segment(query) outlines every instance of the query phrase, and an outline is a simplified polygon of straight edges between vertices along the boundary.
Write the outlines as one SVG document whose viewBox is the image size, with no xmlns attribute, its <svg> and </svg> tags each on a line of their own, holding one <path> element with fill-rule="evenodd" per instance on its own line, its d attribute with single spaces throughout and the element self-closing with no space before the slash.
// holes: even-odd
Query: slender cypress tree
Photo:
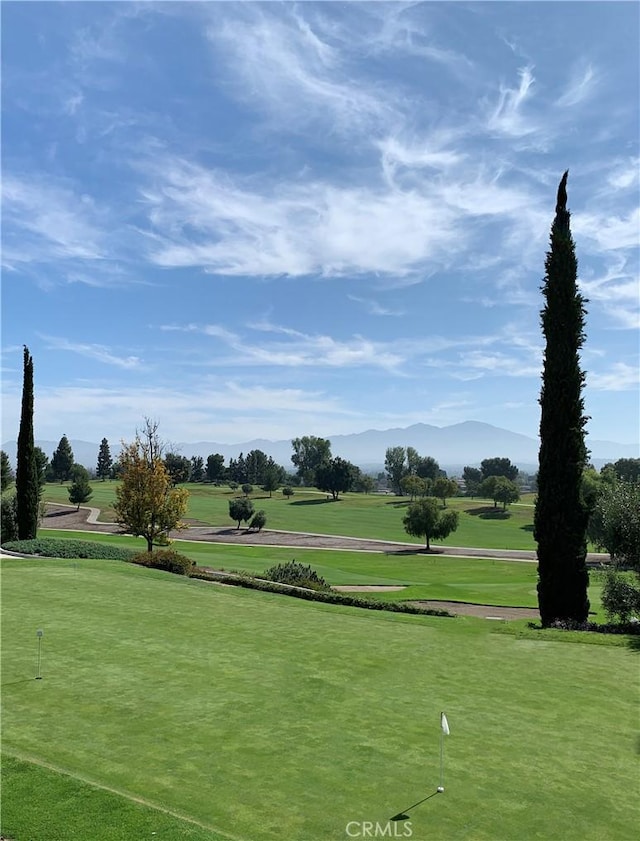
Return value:
<svg viewBox="0 0 640 841">
<path fill-rule="evenodd" d="M 538 491 L 534 521 L 534 536 L 538 545 L 538 601 L 543 626 L 558 619 L 582 622 L 588 618 L 589 602 L 587 597 L 588 577 L 586 566 L 586 531 L 588 515 L 581 493 L 582 477 L 587 455 L 584 439 L 585 416 L 582 394 L 585 376 L 580 367 L 579 351 L 584 341 L 585 310 L 584 301 L 577 288 L 577 262 L 570 227 L 570 214 L 566 207 L 567 170 L 559 185 L 555 218 L 551 228 L 550 247 L 545 263 L 545 277 L 542 289 L 545 303 L 541 313 L 542 330 L 546 341 L 542 377 Z"/>
<path fill-rule="evenodd" d="M 33 416 L 34 397 L 33 392 L 33 359 L 30 354 L 28 348 L 24 345 L 23 384 L 21 419 L 17 445 L 16 496 L 18 532 L 18 539 L 32 539 L 36 537 L 39 511 L 40 490 L 38 465 L 34 449 Z"/>
</svg>

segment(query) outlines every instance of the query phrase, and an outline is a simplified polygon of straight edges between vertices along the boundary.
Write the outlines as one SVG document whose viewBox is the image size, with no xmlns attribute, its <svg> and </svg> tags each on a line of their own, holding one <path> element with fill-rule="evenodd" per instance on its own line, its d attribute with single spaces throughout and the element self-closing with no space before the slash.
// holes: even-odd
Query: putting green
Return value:
<svg viewBox="0 0 640 841">
<path fill-rule="evenodd" d="M 561 634 L 523 638 L 497 633 L 480 620 L 384 615 L 206 584 L 113 561 L 3 560 L 3 740 L 6 753 L 44 761 L 75 776 L 155 804 L 211 828 L 211 838 L 227 833 L 245 841 L 321 841 L 346 838 L 349 821 L 381 822 L 434 791 L 438 783 L 439 711 L 447 711 L 452 735 L 446 739 L 446 792 L 411 811 L 413 839 L 438 839 L 624 839 L 634 837 L 638 816 L 635 796 L 638 654 L 623 638 L 596 645 L 557 642 Z M 93 841 L 117 837 L 105 831 L 120 819 L 118 811 L 99 807 L 85 791 L 85 809 L 97 808 Z M 15 837 L 34 837 L 27 801 L 2 806 L 13 817 Z M 41 682 L 34 679 L 37 627 L 44 628 Z M 69 815 L 78 807 L 77 795 L 70 796 Z"/>
</svg>

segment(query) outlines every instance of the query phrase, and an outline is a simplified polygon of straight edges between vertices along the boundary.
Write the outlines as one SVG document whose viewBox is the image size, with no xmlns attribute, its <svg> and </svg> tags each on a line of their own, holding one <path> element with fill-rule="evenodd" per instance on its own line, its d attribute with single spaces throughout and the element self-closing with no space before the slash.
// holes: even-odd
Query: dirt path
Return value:
<svg viewBox="0 0 640 841">
<path fill-rule="evenodd" d="M 538 608 L 505 607 L 446 601 L 439 601 L 420 600 L 406 602 L 419 607 L 434 609 L 443 609 L 455 614 L 478 617 L 493 620 L 509 620 L 522 619 L 541 620 Z"/>
</svg>

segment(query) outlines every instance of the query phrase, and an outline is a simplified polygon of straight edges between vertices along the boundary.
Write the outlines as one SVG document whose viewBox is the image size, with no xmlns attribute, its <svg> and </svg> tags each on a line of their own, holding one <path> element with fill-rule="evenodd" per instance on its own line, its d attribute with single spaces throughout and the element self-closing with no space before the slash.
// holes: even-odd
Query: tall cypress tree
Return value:
<svg viewBox="0 0 640 841">
<path fill-rule="evenodd" d="M 588 577 L 586 566 L 586 531 L 588 515 L 581 493 L 582 477 L 587 455 L 584 439 L 585 416 L 582 394 L 585 376 L 580 367 L 579 351 L 584 341 L 585 314 L 584 301 L 577 288 L 577 262 L 570 227 L 570 214 L 566 207 L 567 200 L 566 187 L 568 172 L 565 172 L 559 186 L 555 218 L 551 228 L 550 249 L 546 256 L 543 292 L 545 303 L 541 313 L 542 330 L 546 341 L 542 377 L 538 491 L 534 521 L 534 536 L 538 545 L 538 602 L 543 625 L 548 625 L 558 618 L 584 622 L 588 617 L 589 601 L 587 597 Z"/>
<path fill-rule="evenodd" d="M 33 359 L 30 354 L 28 348 L 24 345 L 23 370 L 23 385 L 21 419 L 17 445 L 16 494 L 18 539 L 32 539 L 36 537 L 38 520 L 40 491 L 38 466 L 34 449 L 33 416 L 34 397 L 33 392 Z"/>
</svg>

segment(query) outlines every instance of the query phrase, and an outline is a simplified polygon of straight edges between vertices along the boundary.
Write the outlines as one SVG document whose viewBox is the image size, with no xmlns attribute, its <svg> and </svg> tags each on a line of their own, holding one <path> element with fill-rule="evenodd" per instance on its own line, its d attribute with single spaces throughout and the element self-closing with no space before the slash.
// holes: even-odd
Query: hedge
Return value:
<svg viewBox="0 0 640 841">
<path fill-rule="evenodd" d="M 52 558 L 76 558 L 130 561 L 136 551 L 107 544 L 88 541 L 71 539 L 38 538 L 30 540 L 22 540 L 10 541 L 2 544 L 2 548 L 8 551 L 27 555 L 42 556 Z"/>
<path fill-rule="evenodd" d="M 195 571 L 191 574 L 191 578 L 243 587 L 307 600 L 360 608 L 372 610 L 380 610 L 389 612 L 455 618 L 453 614 L 445 610 L 420 608 L 416 606 L 400 602 L 381 602 L 333 592 L 327 592 L 277 584 L 278 583 L 252 578 L 244 575 L 232 576 L 223 574 L 217 575 Z"/>
</svg>

